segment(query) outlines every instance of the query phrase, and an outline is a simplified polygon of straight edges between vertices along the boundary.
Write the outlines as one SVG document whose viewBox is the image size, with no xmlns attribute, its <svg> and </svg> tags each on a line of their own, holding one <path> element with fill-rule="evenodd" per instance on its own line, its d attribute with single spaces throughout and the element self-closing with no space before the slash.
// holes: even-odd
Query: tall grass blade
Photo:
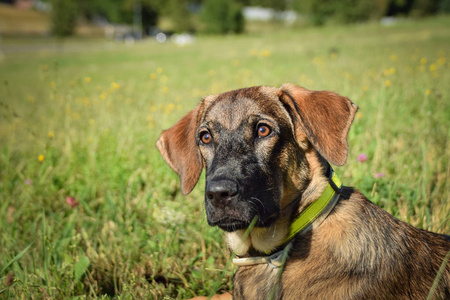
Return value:
<svg viewBox="0 0 450 300">
<path fill-rule="evenodd" d="M 33 242 L 31 243 L 19 253 L 0 271 L 0 275 L 4 274 L 5 270 L 7 270 L 7 268 L 17 261 L 26 253 L 33 243 Z"/>
<path fill-rule="evenodd" d="M 450 257 L 450 250 L 445 257 L 437 274 L 430 291 L 428 295 L 427 300 L 429 300 L 433 299 L 433 296 L 437 288 L 439 282 L 444 272 L 446 266 Z"/>
</svg>

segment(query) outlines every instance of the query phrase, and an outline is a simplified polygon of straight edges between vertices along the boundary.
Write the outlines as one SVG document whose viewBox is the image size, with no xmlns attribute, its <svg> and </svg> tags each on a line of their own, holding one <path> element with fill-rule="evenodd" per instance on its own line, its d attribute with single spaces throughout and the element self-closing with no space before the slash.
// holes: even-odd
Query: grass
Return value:
<svg viewBox="0 0 450 300">
<path fill-rule="evenodd" d="M 194 44 L 184 47 L 147 41 L 128 47 L 124 45 L 97 41 L 85 48 L 68 46 L 45 51 L 6 53 L 0 63 L 0 294 L 4 298 L 118 298 L 180 299 L 231 289 L 232 266 L 228 265 L 229 255 L 220 231 L 207 225 L 203 205 L 204 179 L 188 197 L 181 195 L 177 177 L 164 162 L 154 145 L 159 134 L 195 106 L 203 96 L 241 87 L 264 84 L 278 86 L 285 82 L 296 83 L 312 89 L 328 89 L 350 97 L 360 108 L 349 136 L 350 153 L 347 166 L 335 169 L 345 184 L 358 187 L 373 201 L 397 217 L 418 227 L 444 233 L 450 231 L 449 218 L 449 138 L 450 18 L 441 17 L 419 21 L 404 21 L 387 28 L 376 24 L 314 29 L 292 29 L 266 33 L 256 32 L 248 36 L 198 37 Z M 16 39 L 2 39 L 2 46 L 22 44 Z M 363 152 L 368 160 L 360 163 L 357 158 Z"/>
</svg>

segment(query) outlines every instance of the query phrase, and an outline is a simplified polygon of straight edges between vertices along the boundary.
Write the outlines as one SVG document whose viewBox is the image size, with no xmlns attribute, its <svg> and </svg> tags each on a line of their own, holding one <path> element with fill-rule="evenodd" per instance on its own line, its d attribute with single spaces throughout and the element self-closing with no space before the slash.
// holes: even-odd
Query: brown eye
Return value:
<svg viewBox="0 0 450 300">
<path fill-rule="evenodd" d="M 260 125 L 258 128 L 258 137 L 266 137 L 271 133 L 271 129 L 266 125 Z"/>
<path fill-rule="evenodd" d="M 205 131 L 205 132 L 202 133 L 200 137 L 201 141 L 205 144 L 209 144 L 212 140 L 212 137 L 210 133 Z"/>
</svg>

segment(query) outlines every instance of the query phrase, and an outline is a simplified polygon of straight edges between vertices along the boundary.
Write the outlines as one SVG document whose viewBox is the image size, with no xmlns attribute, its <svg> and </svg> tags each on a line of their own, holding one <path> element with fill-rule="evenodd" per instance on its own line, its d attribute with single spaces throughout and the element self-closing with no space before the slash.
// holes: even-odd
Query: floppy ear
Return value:
<svg viewBox="0 0 450 300">
<path fill-rule="evenodd" d="M 295 133 L 297 140 L 300 145 L 305 136 L 300 132 L 302 132 L 319 153 L 330 162 L 339 166 L 344 165 L 347 159 L 348 150 L 347 137 L 352 121 L 357 110 L 357 106 L 348 99 L 333 92 L 325 91 L 311 91 L 301 87 L 291 84 L 285 84 L 280 88 L 278 96 L 288 110 L 293 120 Z"/>
<path fill-rule="evenodd" d="M 198 125 L 198 119 L 200 110 L 203 104 L 201 102 L 195 109 L 191 111 L 173 126 L 167 130 L 163 131 L 157 143 L 157 147 L 168 164 L 179 176 L 181 183 L 181 189 L 184 195 L 190 193 L 197 183 L 203 167 L 202 159 L 197 147 L 195 135 L 196 129 Z"/>
</svg>

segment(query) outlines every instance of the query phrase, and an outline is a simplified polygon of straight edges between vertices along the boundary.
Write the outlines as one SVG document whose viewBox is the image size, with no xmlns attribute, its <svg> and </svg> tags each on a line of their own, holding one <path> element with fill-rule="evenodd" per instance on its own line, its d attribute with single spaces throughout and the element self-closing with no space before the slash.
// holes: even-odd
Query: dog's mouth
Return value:
<svg viewBox="0 0 450 300">
<path fill-rule="evenodd" d="M 212 226 L 217 226 L 221 229 L 228 232 L 231 232 L 239 230 L 248 228 L 249 224 L 248 222 L 238 219 L 226 216 L 218 220 L 210 222 L 208 223 Z"/>
<path fill-rule="evenodd" d="M 209 226 L 217 226 L 221 229 L 228 232 L 233 232 L 238 230 L 247 229 L 253 221 L 251 220 L 249 221 L 240 219 L 233 217 L 227 216 L 221 218 L 216 220 L 208 220 Z M 255 227 L 268 227 L 272 225 L 278 218 L 278 214 L 275 213 L 270 216 L 264 220 L 262 220 L 255 215 L 256 220 Z"/>
</svg>

